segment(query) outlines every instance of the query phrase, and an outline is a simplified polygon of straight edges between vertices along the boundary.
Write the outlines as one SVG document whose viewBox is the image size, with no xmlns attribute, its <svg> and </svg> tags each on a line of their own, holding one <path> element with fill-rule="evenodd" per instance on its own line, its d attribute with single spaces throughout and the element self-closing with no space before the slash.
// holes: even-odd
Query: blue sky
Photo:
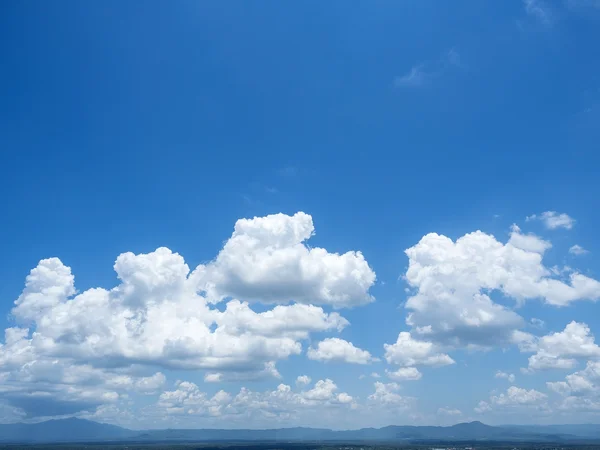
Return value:
<svg viewBox="0 0 600 450">
<path fill-rule="evenodd" d="M 597 422 L 600 409 L 600 349 L 593 340 L 600 327 L 595 300 L 600 298 L 598 182 L 600 121 L 599 4 L 593 0 L 480 2 L 417 2 L 179 2 L 175 4 L 106 2 L 12 3 L 0 6 L 0 47 L 4 69 L 0 73 L 0 188 L 3 216 L 0 227 L 3 245 L 0 325 L 8 330 L 0 348 L 0 420 L 5 422 L 71 415 L 133 427 L 251 427 L 302 425 L 341 428 L 395 424 L 447 424 L 461 421 L 558 423 Z"/>
</svg>

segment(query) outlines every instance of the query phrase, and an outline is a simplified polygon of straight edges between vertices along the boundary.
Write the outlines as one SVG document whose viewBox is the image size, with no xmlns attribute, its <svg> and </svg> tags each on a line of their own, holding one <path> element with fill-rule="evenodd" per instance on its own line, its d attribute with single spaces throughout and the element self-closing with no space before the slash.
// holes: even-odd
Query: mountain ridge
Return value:
<svg viewBox="0 0 600 450">
<path fill-rule="evenodd" d="M 169 429 L 133 430 L 113 425 L 75 418 L 66 418 L 33 423 L 0 424 L 0 443 L 35 443 L 80 442 L 139 441 L 143 442 L 158 441 L 237 442 L 389 442 L 434 441 L 509 441 L 548 442 L 586 440 L 600 440 L 600 425 L 521 425 L 491 426 L 478 421 L 458 423 L 448 426 L 391 425 L 379 428 L 365 428 L 350 430 L 333 430 L 324 428 L 297 427 L 262 429 Z"/>
</svg>

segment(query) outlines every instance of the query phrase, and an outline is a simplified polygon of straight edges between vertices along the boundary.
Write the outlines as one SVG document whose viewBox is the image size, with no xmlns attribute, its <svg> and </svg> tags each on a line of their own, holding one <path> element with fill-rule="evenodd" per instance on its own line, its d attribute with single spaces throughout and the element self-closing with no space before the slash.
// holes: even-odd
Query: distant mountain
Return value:
<svg viewBox="0 0 600 450">
<path fill-rule="evenodd" d="M 81 419 L 72 419 L 54 420 L 33 424 L 10 424 L 0 425 L 0 442 L 31 443 L 121 441 L 186 441 L 209 442 L 306 442 L 370 442 L 469 441 L 552 442 L 585 439 L 600 440 L 600 425 L 517 426 L 494 427 L 478 422 L 460 423 L 449 427 L 433 426 L 390 426 L 382 428 L 367 428 L 355 430 L 336 431 L 328 429 L 304 428 L 290 428 L 259 430 L 193 429 L 175 429 L 136 431 Z"/>
<path fill-rule="evenodd" d="M 0 442 L 69 442 L 122 440 L 131 438 L 136 435 L 139 435 L 139 432 L 126 429 L 116 426 L 75 418 L 52 420 L 31 424 L 18 423 L 16 424 L 0 424 Z"/>
</svg>

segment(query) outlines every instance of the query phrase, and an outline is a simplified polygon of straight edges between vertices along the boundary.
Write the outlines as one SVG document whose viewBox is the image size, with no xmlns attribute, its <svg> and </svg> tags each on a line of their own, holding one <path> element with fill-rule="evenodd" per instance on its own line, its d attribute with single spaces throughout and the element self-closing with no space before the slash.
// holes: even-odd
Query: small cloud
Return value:
<svg viewBox="0 0 600 450">
<path fill-rule="evenodd" d="M 463 414 L 460 410 L 446 407 L 442 407 L 438 409 L 437 414 L 439 415 L 454 416 L 458 416 Z"/>
<path fill-rule="evenodd" d="M 381 376 L 376 372 L 372 372 L 371 375 L 371 377 L 377 379 L 381 378 Z"/>
<path fill-rule="evenodd" d="M 410 71 L 406 74 L 395 78 L 394 83 L 395 87 L 412 86 L 422 86 L 429 75 L 424 70 L 422 65 L 417 66 L 413 66 Z"/>
<path fill-rule="evenodd" d="M 268 186 L 265 186 L 265 190 L 266 192 L 271 194 L 275 194 L 279 192 L 277 188 Z"/>
<path fill-rule="evenodd" d="M 532 318 L 530 321 L 531 325 L 536 328 L 541 329 L 542 329 L 545 327 L 545 323 L 543 320 L 536 318 Z"/>
<path fill-rule="evenodd" d="M 486 401 L 480 401 L 478 404 L 478 406 L 474 408 L 475 412 L 481 414 L 491 411 L 492 408 L 491 407 Z"/>
<path fill-rule="evenodd" d="M 413 66 L 405 75 L 397 76 L 394 80 L 394 85 L 396 88 L 409 87 L 419 87 L 429 83 L 434 78 L 440 76 L 451 67 L 463 67 L 458 51 L 454 48 L 452 48 L 437 60 L 422 62 Z"/>
<path fill-rule="evenodd" d="M 569 252 L 570 254 L 578 256 L 587 254 L 590 252 L 579 245 L 576 244 L 569 248 Z"/>
<path fill-rule="evenodd" d="M 515 375 L 513 374 L 506 373 L 501 371 L 497 371 L 495 375 L 495 378 L 499 378 L 508 380 L 510 383 L 514 383 L 515 381 Z"/>
<path fill-rule="evenodd" d="M 542 221 L 546 228 L 552 230 L 562 228 L 570 230 L 574 225 L 576 221 L 566 213 L 558 213 L 555 211 L 546 211 L 539 215 L 535 214 L 526 217 L 527 222 L 531 221 L 538 220 Z"/>
<path fill-rule="evenodd" d="M 296 380 L 296 385 L 299 386 L 305 386 L 311 383 L 311 379 L 312 378 L 306 375 L 300 375 L 302 376 L 298 376 Z"/>
</svg>

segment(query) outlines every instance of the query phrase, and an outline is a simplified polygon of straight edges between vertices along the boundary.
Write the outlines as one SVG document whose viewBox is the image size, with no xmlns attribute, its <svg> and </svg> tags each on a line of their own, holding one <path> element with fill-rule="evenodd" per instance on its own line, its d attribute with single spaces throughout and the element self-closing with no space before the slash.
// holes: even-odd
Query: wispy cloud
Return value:
<svg viewBox="0 0 600 450">
<path fill-rule="evenodd" d="M 555 211 L 546 211 L 539 215 L 535 214 L 526 217 L 527 222 L 535 220 L 539 220 L 543 222 L 546 228 L 551 229 L 555 229 L 562 228 L 571 230 L 575 223 L 575 220 L 566 213 L 558 213 Z"/>
<path fill-rule="evenodd" d="M 398 76 L 394 79 L 394 86 L 398 88 L 409 87 L 419 87 L 427 84 L 435 78 L 440 76 L 452 67 L 462 67 L 460 56 L 457 50 L 453 48 L 442 55 L 438 60 L 421 62 L 415 65 L 404 75 Z"/>
<path fill-rule="evenodd" d="M 571 9 L 575 9 L 594 8 L 600 9 L 600 0 L 566 0 L 565 2 L 567 7 Z"/>
<path fill-rule="evenodd" d="M 523 0 L 525 11 L 529 16 L 533 18 L 538 22 L 546 26 L 551 26 L 554 22 L 554 15 L 552 11 L 543 1 L 539 0 Z"/>
<path fill-rule="evenodd" d="M 277 171 L 278 175 L 282 176 L 283 177 L 292 177 L 296 175 L 297 175 L 298 171 L 296 167 L 291 166 L 287 166 L 282 168 Z"/>
<path fill-rule="evenodd" d="M 576 244 L 571 247 L 570 246 L 569 252 L 570 254 L 578 256 L 586 254 L 590 252 L 581 246 Z"/>
</svg>

